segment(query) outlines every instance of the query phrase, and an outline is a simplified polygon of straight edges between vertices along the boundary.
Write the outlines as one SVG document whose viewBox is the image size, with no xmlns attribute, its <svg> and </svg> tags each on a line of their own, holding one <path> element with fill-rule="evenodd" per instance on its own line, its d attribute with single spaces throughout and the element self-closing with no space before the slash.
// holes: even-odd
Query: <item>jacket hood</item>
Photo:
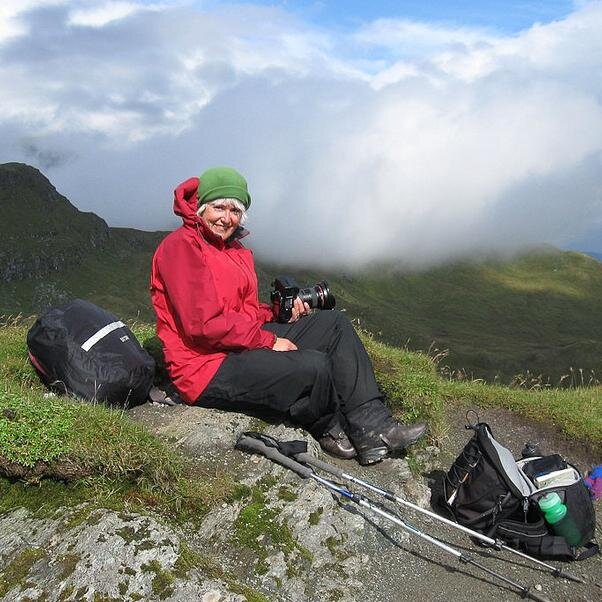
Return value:
<svg viewBox="0 0 602 602">
<path fill-rule="evenodd" d="M 198 203 L 197 192 L 200 180 L 198 177 L 192 177 L 178 185 L 174 192 L 174 202 L 173 209 L 175 214 L 181 217 L 185 225 L 189 226 L 193 226 L 200 220 L 196 214 L 198 207 Z"/>
</svg>

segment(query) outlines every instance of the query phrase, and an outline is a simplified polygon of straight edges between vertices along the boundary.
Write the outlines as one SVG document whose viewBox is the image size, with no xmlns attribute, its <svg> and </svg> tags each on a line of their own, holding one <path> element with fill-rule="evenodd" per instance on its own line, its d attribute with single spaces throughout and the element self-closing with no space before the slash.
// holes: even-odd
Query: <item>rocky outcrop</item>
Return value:
<svg viewBox="0 0 602 602">
<path fill-rule="evenodd" d="M 114 512 L 107 510 L 86 511 L 85 506 L 68 511 L 61 511 L 56 518 L 39 519 L 22 509 L 14 511 L 0 520 L 1 559 L 6 565 L 0 584 L 2 600 L 131 600 L 216 601 L 241 602 L 247 598 L 230 591 L 225 581 L 207 574 L 200 561 L 196 567 L 191 560 L 191 552 L 174 530 L 149 517 Z"/>
<path fill-rule="evenodd" d="M 379 530 L 383 527 L 378 519 L 364 516 L 312 480 L 303 481 L 294 474 L 264 458 L 235 451 L 233 444 L 240 431 L 259 428 L 257 420 L 243 415 L 180 406 L 168 408 L 147 405 L 132 410 L 133 415 L 170 440 L 205 469 L 224 470 L 237 475 L 241 494 L 208 512 L 199 528 L 176 527 L 154 517 L 82 507 L 62 510 L 52 517 L 38 518 L 20 508 L 0 518 L 0 563 L 5 567 L 0 579 L 0 601 L 22 600 L 148 600 L 257 601 L 362 600 L 371 599 L 369 579 L 383 556 L 382 547 L 391 545 Z M 392 460 L 383 463 L 379 470 L 400 494 L 413 477 L 405 460 Z M 306 439 L 313 453 L 319 453 L 312 438 L 298 429 L 261 423 L 268 433 L 283 440 Z M 413 501 L 426 504 L 429 492 L 424 483 L 413 483 Z M 402 532 L 395 535 L 398 546 L 408 539 Z"/>
<path fill-rule="evenodd" d="M 238 480 L 237 494 L 224 499 L 194 525 L 177 525 L 157 517 L 81 505 L 44 516 L 19 508 L 0 517 L 0 598 L 1 602 L 48 601 L 130 602 L 135 600 L 215 602 L 336 602 L 340 600 L 369 602 L 453 600 L 459 602 L 519 600 L 520 593 L 403 531 L 356 506 L 330 494 L 313 480 L 305 480 L 260 456 L 245 454 L 234 449 L 234 442 L 242 430 L 261 430 L 280 439 L 305 439 L 312 453 L 320 454 L 313 440 L 302 431 L 237 414 L 183 406 L 168 407 L 146 404 L 130 411 L 131 416 L 165 438 L 199 464 L 198 476 L 226 472 Z M 533 587 L 549 600 L 597 600 L 602 555 L 569 567 L 587 582 L 583 585 L 556 578 L 503 552 L 492 553 L 471 545 L 467 538 L 436 521 L 401 510 L 403 519 L 499 572 Z M 339 463 L 348 471 L 393 491 L 422 506 L 428 505 L 430 493 L 424 478 L 411 471 L 405 459 L 395 459 L 364 469 L 352 461 Z M 414 453 L 411 460 L 427 470 L 440 461 L 435 447 Z M 458 441 L 447 441 L 444 465 L 466 444 L 466 434 L 458 424 Z M 494 419 L 487 410 L 481 410 L 484 420 Z M 524 433 L 519 434 L 518 442 L 524 442 Z"/>
</svg>

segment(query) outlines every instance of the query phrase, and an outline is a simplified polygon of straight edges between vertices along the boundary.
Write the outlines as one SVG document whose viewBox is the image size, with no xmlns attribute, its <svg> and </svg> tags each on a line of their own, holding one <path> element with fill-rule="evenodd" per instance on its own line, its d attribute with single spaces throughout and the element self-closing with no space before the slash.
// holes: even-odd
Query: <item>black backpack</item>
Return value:
<svg viewBox="0 0 602 602">
<path fill-rule="evenodd" d="M 153 382 L 155 367 L 154 359 L 145 351 L 129 328 L 114 315 L 87 301 L 77 299 L 65 305 L 49 309 L 39 317 L 27 334 L 27 343 L 30 360 L 44 384 L 54 392 L 82 397 L 88 400 L 104 402 L 110 405 L 131 407 L 145 402 Z"/>
<path fill-rule="evenodd" d="M 530 555 L 551 559 L 584 559 L 598 552 L 598 546 L 592 542 L 595 534 L 595 513 L 588 491 L 578 470 L 557 454 L 526 458 L 516 461 L 509 450 L 495 440 L 488 424 L 480 422 L 466 427 L 474 430 L 474 434 L 453 464 L 445 478 L 442 505 L 452 513 L 457 522 L 493 538 L 499 537 L 509 545 Z M 571 545 L 546 522 L 538 504 L 539 499 L 554 490 L 568 509 L 567 515 L 577 531 L 577 540 Z M 557 471 L 562 471 L 563 477 L 553 481 Z"/>
</svg>

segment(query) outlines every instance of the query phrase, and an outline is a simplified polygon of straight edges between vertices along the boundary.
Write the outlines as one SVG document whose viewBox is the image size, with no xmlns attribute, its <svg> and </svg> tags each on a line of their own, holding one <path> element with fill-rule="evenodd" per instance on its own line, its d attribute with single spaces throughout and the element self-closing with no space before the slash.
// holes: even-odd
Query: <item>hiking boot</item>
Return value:
<svg viewBox="0 0 602 602">
<path fill-rule="evenodd" d="M 343 459 L 349 459 L 353 458 L 357 455 L 354 447 L 345 433 L 340 427 L 333 428 L 317 440 L 323 451 L 332 456 Z"/>
<path fill-rule="evenodd" d="M 380 461 L 386 457 L 390 457 L 399 456 L 406 448 L 415 443 L 426 433 L 427 427 L 426 423 L 420 422 L 407 425 L 403 425 L 390 418 L 378 429 L 366 433 L 356 445 L 358 460 L 361 465 L 369 465 Z"/>
</svg>

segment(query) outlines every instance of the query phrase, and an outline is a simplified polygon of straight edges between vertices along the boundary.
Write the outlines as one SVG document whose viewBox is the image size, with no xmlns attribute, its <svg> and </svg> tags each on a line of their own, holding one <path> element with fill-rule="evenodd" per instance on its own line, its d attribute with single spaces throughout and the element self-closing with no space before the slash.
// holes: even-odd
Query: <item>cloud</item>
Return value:
<svg viewBox="0 0 602 602">
<path fill-rule="evenodd" d="M 313 26 L 277 7 L 221 4 L 211 9 L 197 3 L 58 1 L 13 3 L 0 14 L 0 135 L 5 141 L 0 160 L 28 160 L 45 169 L 56 187 L 82 209 L 95 211 L 113 224 L 153 229 L 174 225 L 170 195 L 175 184 L 213 164 L 232 164 L 247 175 L 254 199 L 249 224 L 254 233 L 249 242 L 263 258 L 351 266 L 386 260 L 419 267 L 483 251 L 507 252 L 535 243 L 565 244 L 586 232 L 602 213 L 602 80 L 592 76 L 602 68 L 602 3 L 585 3 L 565 18 L 508 36 L 478 28 L 444 26 L 392 18 L 361 25 L 353 32 Z"/>
<path fill-rule="evenodd" d="M 21 150 L 25 157 L 27 157 L 28 162 L 32 162 L 39 166 L 42 170 L 51 170 L 64 165 L 70 162 L 74 158 L 70 152 L 65 152 L 47 147 L 45 148 L 40 148 L 34 139 L 23 139 L 21 142 Z"/>
<path fill-rule="evenodd" d="M 134 2 L 110 1 L 98 5 L 86 6 L 81 8 L 77 8 L 70 13 L 68 21 L 68 25 L 72 26 L 95 27 L 103 27 L 108 24 L 123 19 L 140 12 L 160 10 L 166 5 L 159 4 L 143 5 Z"/>
</svg>

